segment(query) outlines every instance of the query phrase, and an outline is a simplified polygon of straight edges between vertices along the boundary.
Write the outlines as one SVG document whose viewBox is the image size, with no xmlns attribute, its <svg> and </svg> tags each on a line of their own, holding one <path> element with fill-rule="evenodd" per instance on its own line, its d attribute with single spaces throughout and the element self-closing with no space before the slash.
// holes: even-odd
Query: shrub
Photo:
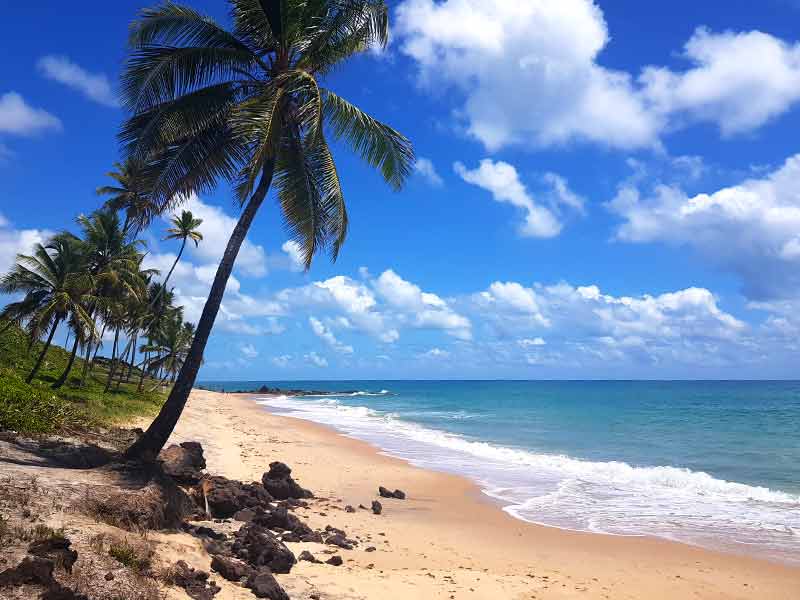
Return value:
<svg viewBox="0 0 800 600">
<path fill-rule="evenodd" d="M 61 397 L 44 389 L 29 385 L 14 375 L 6 372 L 0 372 L 0 430 L 12 430 L 21 432 L 40 433 L 49 433 L 65 425 L 78 420 L 79 411 L 73 404 Z"/>
</svg>

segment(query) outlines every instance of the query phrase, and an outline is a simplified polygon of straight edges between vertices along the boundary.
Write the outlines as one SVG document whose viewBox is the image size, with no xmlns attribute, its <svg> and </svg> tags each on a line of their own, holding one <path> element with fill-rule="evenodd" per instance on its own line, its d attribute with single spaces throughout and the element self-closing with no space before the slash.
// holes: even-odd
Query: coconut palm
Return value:
<svg viewBox="0 0 800 600">
<path fill-rule="evenodd" d="M 114 163 L 115 170 L 106 174 L 116 181 L 116 185 L 98 187 L 96 191 L 98 195 L 110 196 L 103 206 L 114 211 L 122 211 L 126 214 L 122 230 L 127 235 L 130 231 L 135 238 L 140 231 L 148 226 L 159 211 L 151 199 L 149 191 L 149 185 L 146 180 L 147 172 L 144 162 L 132 156 L 123 163 Z"/>
<path fill-rule="evenodd" d="M 193 385 L 237 255 L 256 214 L 274 180 L 285 225 L 291 237 L 299 243 L 307 269 L 317 252 L 328 251 L 335 261 L 347 234 L 348 218 L 337 171 L 327 140 L 329 136 L 344 143 L 380 172 L 392 188 L 399 189 L 411 171 L 414 159 L 410 142 L 398 132 L 370 116 L 322 85 L 324 77 L 347 59 L 376 45 L 385 46 L 388 36 L 388 10 L 384 0 L 229 0 L 233 29 L 229 31 L 192 9 L 171 3 L 144 10 L 130 31 L 131 52 L 122 77 L 122 97 L 133 116 L 124 124 L 120 135 L 125 155 L 149 163 L 152 198 L 158 207 L 171 208 L 192 193 L 211 190 L 221 179 L 230 182 L 243 209 L 220 262 L 192 344 L 169 398 L 150 428 L 128 451 L 128 456 L 152 460 L 165 443 L 178 420 Z"/>
<path fill-rule="evenodd" d="M 81 253 L 76 239 L 67 233 L 53 237 L 46 245 L 36 244 L 32 255 L 18 255 L 16 266 L 0 280 L 0 293 L 25 293 L 23 300 L 8 305 L 0 316 L 11 315 L 13 319 L 27 318 L 27 329 L 32 339 L 38 339 L 44 331 L 50 330 L 46 341 L 27 379 L 29 384 L 39 371 L 59 324 L 69 317 L 84 327 L 92 327 L 91 318 L 84 307 L 91 289 L 91 284 L 85 269 L 85 258 Z"/>
<path fill-rule="evenodd" d="M 194 241 L 196 248 L 203 239 L 202 233 L 197 228 L 202 224 L 203 219 L 195 218 L 191 212 L 183 210 L 180 217 L 175 216 L 171 219 L 172 227 L 168 228 L 164 240 L 181 239 L 181 246 L 174 262 L 163 282 L 163 289 L 165 289 L 174 270 L 180 260 L 185 248 L 187 240 Z"/>
</svg>

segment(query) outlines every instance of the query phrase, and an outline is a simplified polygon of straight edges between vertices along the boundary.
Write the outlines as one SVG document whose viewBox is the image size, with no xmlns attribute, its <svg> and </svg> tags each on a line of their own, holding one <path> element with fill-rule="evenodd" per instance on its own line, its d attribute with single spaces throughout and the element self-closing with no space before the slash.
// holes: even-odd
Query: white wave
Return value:
<svg viewBox="0 0 800 600">
<path fill-rule="evenodd" d="M 716 478 L 708 473 L 670 466 L 636 466 L 616 461 L 592 461 L 501 446 L 422 426 L 402 419 L 395 413 L 383 413 L 365 406 L 349 406 L 333 398 L 307 399 L 276 397 L 258 401 L 278 412 L 330 425 L 348 435 L 374 443 L 388 453 L 418 465 L 467 475 L 480 483 L 486 494 L 504 502 L 507 513 L 524 520 L 569 529 L 628 535 L 650 534 L 703 545 L 720 546 L 719 540 L 728 540 L 727 544 L 756 545 L 767 555 L 785 559 L 787 554 L 800 555 L 800 537 L 797 529 L 800 495 Z"/>
</svg>

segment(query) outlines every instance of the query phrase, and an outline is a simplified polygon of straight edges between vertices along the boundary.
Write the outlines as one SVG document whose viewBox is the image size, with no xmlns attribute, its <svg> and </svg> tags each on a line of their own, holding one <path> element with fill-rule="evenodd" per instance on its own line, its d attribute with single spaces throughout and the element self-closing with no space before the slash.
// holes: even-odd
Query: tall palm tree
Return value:
<svg viewBox="0 0 800 600">
<path fill-rule="evenodd" d="M 130 31 L 131 52 L 122 77 L 122 95 L 126 106 L 133 114 L 119 133 L 126 155 L 149 163 L 152 199 L 165 210 L 184 200 L 189 193 L 210 191 L 221 179 L 231 182 L 243 210 L 225 249 L 189 351 L 169 398 L 147 431 L 129 450 L 127 456 L 153 460 L 176 425 L 193 385 L 239 249 L 274 179 L 284 220 L 291 237 L 300 244 L 307 269 L 316 253 L 327 250 L 335 261 L 345 239 L 348 223 L 344 197 L 326 136 L 342 141 L 379 171 L 393 188 L 400 189 L 415 162 L 411 145 L 405 137 L 321 85 L 325 76 L 347 59 L 375 45 L 385 46 L 388 36 L 388 8 L 383 0 L 228 0 L 234 28 L 229 31 L 192 9 L 171 3 L 144 10 Z"/>
<path fill-rule="evenodd" d="M 124 163 L 114 162 L 115 170 L 106 174 L 116 181 L 116 185 L 102 186 L 96 189 L 97 195 L 110 196 L 103 206 L 114 211 L 122 211 L 126 214 L 122 230 L 126 236 L 130 231 L 135 238 L 141 230 L 147 227 L 158 213 L 158 209 L 152 201 L 149 191 L 149 185 L 146 179 L 148 173 L 144 162 L 134 157 L 130 157 Z"/>
<path fill-rule="evenodd" d="M 203 235 L 197 228 L 202 224 L 203 220 L 195 217 L 190 211 L 183 210 L 180 217 L 175 216 L 171 219 L 172 227 L 168 228 L 164 240 L 177 239 L 181 239 L 181 246 L 179 251 L 173 264 L 164 280 L 162 289 L 166 289 L 169 280 L 174 270 L 181 258 L 185 248 L 187 240 L 194 241 L 196 248 L 203 239 Z"/>
<path fill-rule="evenodd" d="M 23 311 L 29 311 L 27 328 L 32 339 L 38 339 L 43 331 L 50 330 L 47 339 L 26 381 L 30 383 L 39 371 L 59 324 L 69 317 L 87 327 L 92 321 L 85 309 L 84 304 L 91 289 L 85 270 L 85 260 L 74 238 L 67 234 L 54 236 L 46 245 L 36 244 L 32 255 L 18 255 L 16 265 L 0 281 L 0 293 L 25 293 L 23 300 L 11 304 L 4 309 L 3 316 L 7 313 L 19 319 Z"/>
</svg>

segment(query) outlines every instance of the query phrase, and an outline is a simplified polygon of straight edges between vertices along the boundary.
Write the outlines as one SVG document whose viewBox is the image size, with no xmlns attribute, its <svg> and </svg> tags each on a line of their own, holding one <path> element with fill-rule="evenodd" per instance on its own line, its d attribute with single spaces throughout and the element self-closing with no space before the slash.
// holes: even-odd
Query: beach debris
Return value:
<svg viewBox="0 0 800 600">
<path fill-rule="evenodd" d="M 386 498 L 393 498 L 402 500 L 406 498 L 406 494 L 402 490 L 396 489 L 392 491 L 383 486 L 379 486 L 378 490 L 381 497 Z"/>
<path fill-rule="evenodd" d="M 329 558 L 325 563 L 334 566 L 341 566 L 343 563 L 343 559 L 338 555 L 334 555 Z"/>
<path fill-rule="evenodd" d="M 375 500 L 372 503 L 371 507 L 372 511 L 375 515 L 380 515 L 382 511 L 382 505 L 379 501 Z"/>
<path fill-rule="evenodd" d="M 278 583 L 269 569 L 262 569 L 250 576 L 245 584 L 257 598 L 267 598 L 271 600 L 290 600 L 285 591 Z"/>
<path fill-rule="evenodd" d="M 191 485 L 197 484 L 203 476 L 202 471 L 206 466 L 202 445 L 197 442 L 184 442 L 179 445 L 171 445 L 161 451 L 157 459 L 161 466 L 164 473 L 182 484 Z"/>
<path fill-rule="evenodd" d="M 257 572 L 248 564 L 238 559 L 231 557 L 219 555 L 212 556 L 211 569 L 216 572 L 226 580 L 236 582 L 241 582 L 248 579 Z"/>
<path fill-rule="evenodd" d="M 268 492 L 276 499 L 283 500 L 290 498 L 300 499 L 313 497 L 312 492 L 303 488 L 298 484 L 294 480 L 291 476 L 291 470 L 286 464 L 276 461 L 269 464 L 270 470 L 262 475 L 262 483 Z"/>
<path fill-rule="evenodd" d="M 168 577 L 169 582 L 184 589 L 189 597 L 195 600 L 211 600 L 221 589 L 213 580 L 209 580 L 209 573 L 201 570 L 192 568 L 184 560 L 179 560 L 174 564 Z"/>
<path fill-rule="evenodd" d="M 312 563 L 319 564 L 323 562 L 318 559 L 310 552 L 307 550 L 303 550 L 298 557 L 298 561 L 307 561 Z"/>
<path fill-rule="evenodd" d="M 235 540 L 231 548 L 233 555 L 245 561 L 254 567 L 268 566 L 275 573 L 289 573 L 296 561 L 295 556 L 284 543 L 280 540 L 268 529 L 254 522 L 246 524 L 235 533 Z"/>
<path fill-rule="evenodd" d="M 240 511 L 257 508 L 270 508 L 270 502 L 274 499 L 261 483 L 244 483 L 221 476 L 209 476 L 201 482 L 205 487 L 205 493 L 201 488 L 195 491 L 196 497 L 202 496 L 208 503 L 209 509 L 214 516 L 225 518 L 235 517 Z"/>
</svg>

